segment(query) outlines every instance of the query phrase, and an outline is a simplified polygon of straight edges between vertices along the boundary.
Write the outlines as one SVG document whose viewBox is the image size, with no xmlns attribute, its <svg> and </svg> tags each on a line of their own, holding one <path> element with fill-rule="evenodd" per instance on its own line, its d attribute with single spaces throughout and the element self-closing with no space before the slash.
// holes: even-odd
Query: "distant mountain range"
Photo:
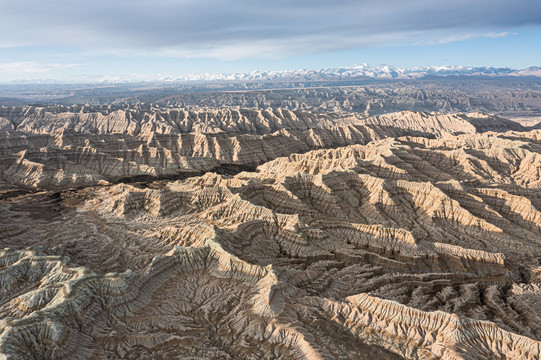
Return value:
<svg viewBox="0 0 541 360">
<path fill-rule="evenodd" d="M 111 84 L 118 83 L 161 82 L 193 82 L 216 81 L 324 81 L 370 79 L 418 79 L 429 76 L 484 76 L 488 77 L 509 76 L 526 76 L 541 77 L 541 67 L 534 66 L 523 69 L 484 67 L 473 67 L 450 65 L 426 67 L 401 68 L 385 65 L 372 67 L 365 63 L 351 67 L 328 68 L 319 70 L 291 70 L 269 71 L 254 71 L 230 74 L 208 73 L 181 76 L 157 74 L 133 74 L 116 76 L 88 77 L 66 81 L 50 80 L 24 80 L 11 82 L 12 84 L 49 83 L 104 83 Z"/>
<path fill-rule="evenodd" d="M 159 80 L 168 81 L 215 81 L 219 80 L 228 81 L 288 81 L 301 80 L 308 81 L 351 79 L 360 78 L 403 79 L 413 79 L 428 76 L 532 76 L 541 77 L 541 67 L 534 66 L 524 69 L 501 68 L 487 67 L 470 67 L 450 65 L 427 67 L 399 68 L 387 65 L 372 67 L 367 64 L 362 64 L 357 66 L 349 67 L 330 68 L 318 70 L 293 70 L 271 71 L 254 71 L 242 73 L 230 74 L 204 74 L 180 77 L 164 77 Z"/>
</svg>

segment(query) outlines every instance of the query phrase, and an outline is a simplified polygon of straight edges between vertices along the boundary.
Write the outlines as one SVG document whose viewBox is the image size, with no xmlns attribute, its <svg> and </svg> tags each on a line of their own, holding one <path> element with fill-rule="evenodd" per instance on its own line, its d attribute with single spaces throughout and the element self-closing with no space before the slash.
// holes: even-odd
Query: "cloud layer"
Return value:
<svg viewBox="0 0 541 360">
<path fill-rule="evenodd" d="M 0 63 L 0 72 L 3 72 L 15 74 L 25 74 L 40 73 L 44 73 L 56 70 L 64 70 L 80 66 L 82 65 L 78 64 L 62 64 L 58 63 L 48 64 L 43 64 L 33 61 L 26 61 L 24 62 L 20 62 Z"/>
<path fill-rule="evenodd" d="M 381 45 L 394 45 L 456 41 L 476 37 L 504 36 L 511 29 L 523 26 L 541 26 L 541 7 L 538 0 L 456 0 L 452 1 L 416 0 L 360 0 L 329 1 L 325 0 L 276 0 L 270 1 L 248 0 L 154 0 L 96 0 L 92 1 L 70 0 L 20 0 L 14 1 L 0 0 L 1 8 L 0 17 L 0 47 L 47 46 L 74 48 L 79 50 L 183 57 L 187 58 L 206 57 L 233 59 L 252 57 L 281 57 L 287 55 L 316 53 Z"/>
</svg>

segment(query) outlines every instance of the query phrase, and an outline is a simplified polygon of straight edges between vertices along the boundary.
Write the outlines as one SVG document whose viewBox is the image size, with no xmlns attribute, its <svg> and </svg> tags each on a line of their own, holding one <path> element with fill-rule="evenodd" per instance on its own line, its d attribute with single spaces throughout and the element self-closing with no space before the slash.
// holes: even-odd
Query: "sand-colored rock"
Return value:
<svg viewBox="0 0 541 360">
<path fill-rule="evenodd" d="M 484 114 L 447 114 L 405 112 L 369 117 L 360 114 L 304 112 L 279 109 L 239 109 L 167 108 L 153 107 L 144 110 L 140 108 L 114 109 L 110 107 L 0 107 L 0 150 L 0 176 L 5 183 L 20 186 L 44 188 L 59 188 L 85 186 L 134 178 L 176 177 L 218 169 L 229 165 L 253 167 L 274 159 L 296 153 L 302 153 L 315 149 L 340 147 L 355 144 L 366 144 L 371 141 L 390 137 L 411 136 L 441 137 L 447 134 L 473 133 L 491 130 L 513 130 L 521 127 L 517 123 Z"/>
<path fill-rule="evenodd" d="M 456 115 L 400 113 L 369 118 L 349 114 L 343 123 L 326 126 L 325 121 L 341 122 L 329 114 L 314 115 L 274 110 L 215 110 L 189 115 L 192 132 L 129 132 L 174 110 L 156 110 L 128 122 L 118 109 L 105 115 L 82 109 L 73 122 L 81 121 L 98 133 L 70 130 L 70 116 L 31 108 L 19 123 L 29 128 L 6 131 L 2 147 L 2 178 L 5 184 L 0 195 L 0 258 L 0 355 L 7 359 L 47 358 L 56 359 L 154 358 L 257 359 L 538 359 L 541 355 L 541 269 L 541 172 L 539 131 L 507 131 L 506 122 L 481 114 Z M 252 117 L 266 119 L 265 135 L 257 132 Z M 129 184 L 121 178 L 144 174 L 155 176 Z M 188 178 L 168 179 L 159 176 L 180 172 L 191 172 Z M 40 132 L 30 126 L 42 122 L 52 127 Z"/>
</svg>

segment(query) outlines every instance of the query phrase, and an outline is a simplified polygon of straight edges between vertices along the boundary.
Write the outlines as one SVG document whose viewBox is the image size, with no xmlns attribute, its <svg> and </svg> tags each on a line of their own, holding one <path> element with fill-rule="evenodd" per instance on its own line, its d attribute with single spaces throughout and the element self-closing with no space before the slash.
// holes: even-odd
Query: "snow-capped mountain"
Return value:
<svg viewBox="0 0 541 360">
<path fill-rule="evenodd" d="M 372 67 L 367 64 L 350 67 L 330 68 L 318 70 L 293 70 L 271 71 L 254 71 L 242 73 L 228 74 L 210 74 L 210 73 L 177 77 L 173 76 L 162 77 L 158 80 L 167 81 L 252 81 L 258 80 L 263 81 L 286 81 L 303 80 L 307 81 L 330 80 L 352 79 L 365 77 L 370 78 L 393 79 L 405 79 L 420 78 L 431 75 L 436 76 L 471 76 L 475 75 L 486 76 L 541 76 L 541 67 L 531 67 L 520 70 L 508 68 L 480 67 L 470 67 L 449 65 L 429 67 L 399 68 L 387 65 Z"/>
<path fill-rule="evenodd" d="M 218 73 L 209 73 L 185 75 L 180 76 L 171 74 L 131 74 L 116 76 L 88 77 L 70 80 L 71 83 L 128 83 L 151 82 L 192 82 L 215 81 L 329 81 L 363 79 L 417 79 L 429 76 L 487 76 L 491 77 L 506 76 L 530 76 L 541 77 L 541 67 L 534 66 L 523 69 L 515 69 L 504 67 L 500 68 L 490 67 L 473 67 L 449 65 L 426 67 L 399 68 L 388 65 L 372 66 L 365 63 L 350 67 L 327 68 L 319 70 L 305 70 L 254 71 L 228 74 Z M 30 80 L 11 83 L 62 83 L 56 80 Z"/>
<path fill-rule="evenodd" d="M 227 81 L 251 81 L 255 80 L 268 81 L 281 81 L 304 80 L 310 81 L 325 80 L 335 80 L 366 77 L 370 78 L 393 79 L 404 79 L 419 78 L 432 75 L 441 76 L 471 76 L 475 75 L 486 76 L 541 76 L 541 67 L 531 67 L 520 70 L 509 68 L 479 67 L 470 67 L 449 65 L 429 67 L 399 68 L 387 65 L 372 67 L 367 64 L 362 64 L 351 67 L 329 68 L 318 70 L 293 70 L 271 71 L 254 71 L 242 73 L 230 74 L 203 74 L 177 77 L 171 76 L 160 78 L 164 81 L 216 81 L 220 80 Z"/>
</svg>

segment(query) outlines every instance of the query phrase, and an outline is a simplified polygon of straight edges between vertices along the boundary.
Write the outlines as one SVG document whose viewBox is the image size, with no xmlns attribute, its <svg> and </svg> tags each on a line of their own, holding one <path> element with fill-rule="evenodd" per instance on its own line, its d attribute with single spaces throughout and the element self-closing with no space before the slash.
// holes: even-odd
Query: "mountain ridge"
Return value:
<svg viewBox="0 0 541 360">
<path fill-rule="evenodd" d="M 141 74 L 135 73 L 122 76 L 113 76 L 107 75 L 95 77 L 84 77 L 68 80 L 41 79 L 25 80 L 13 80 L 4 84 L 23 84 L 44 83 L 58 84 L 79 83 L 83 84 L 146 83 L 159 82 L 172 83 L 178 82 L 235 81 L 298 81 L 347 80 L 363 78 L 370 79 L 418 79 L 429 76 L 482 76 L 493 77 L 510 76 L 517 77 L 526 76 L 541 77 L 541 66 L 532 66 L 522 69 L 503 67 L 448 65 L 433 66 L 397 67 L 383 64 L 376 66 L 371 66 L 365 62 L 358 65 L 319 69 L 273 70 L 256 70 L 232 73 L 206 73 L 181 75 L 165 74 Z"/>
</svg>

